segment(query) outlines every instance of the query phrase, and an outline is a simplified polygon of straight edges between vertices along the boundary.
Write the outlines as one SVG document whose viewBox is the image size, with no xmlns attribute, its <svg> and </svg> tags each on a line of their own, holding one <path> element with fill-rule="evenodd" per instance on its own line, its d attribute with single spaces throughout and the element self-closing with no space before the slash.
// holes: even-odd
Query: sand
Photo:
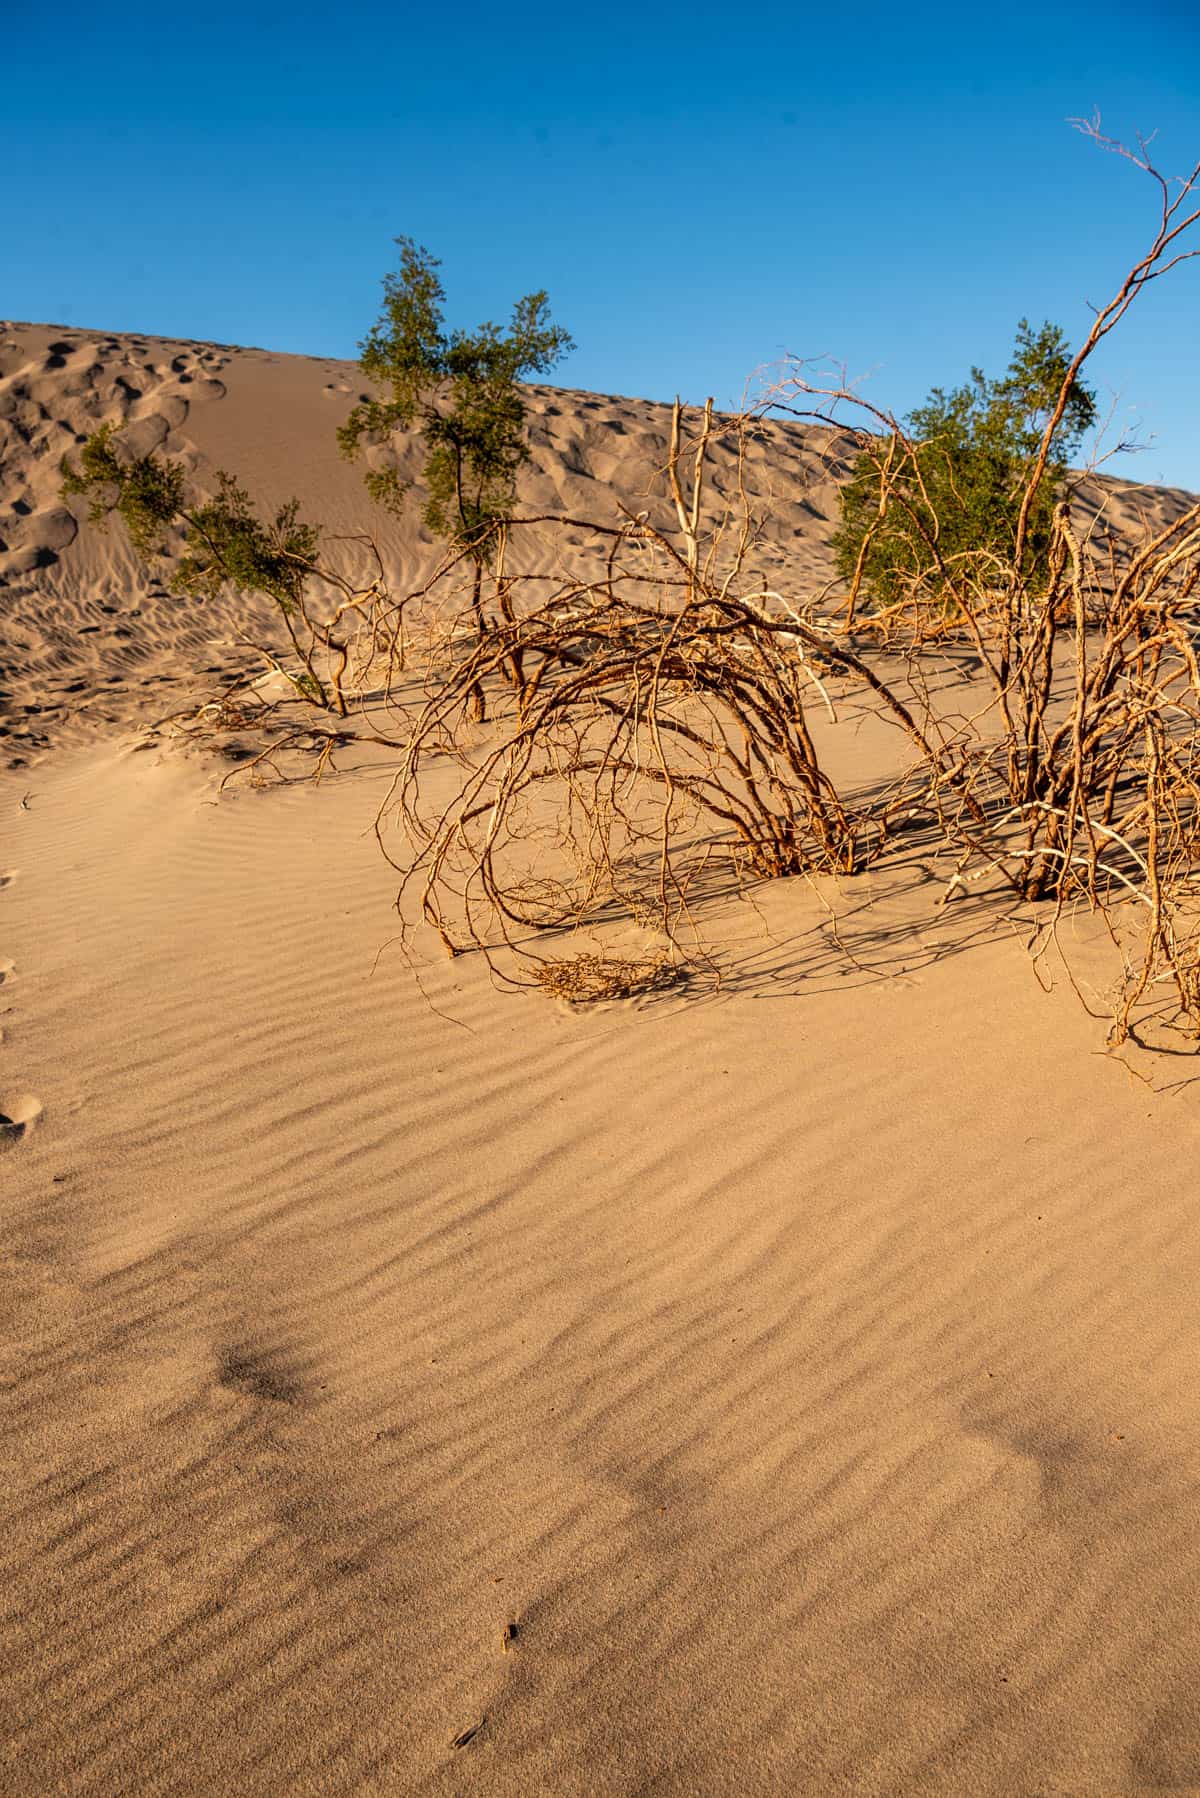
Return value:
<svg viewBox="0 0 1200 1798">
<path fill-rule="evenodd" d="M 582 1010 L 494 989 L 477 959 L 429 959 L 419 988 L 392 940 L 394 880 L 369 832 L 388 766 L 368 756 L 319 786 L 217 789 L 227 768 L 143 727 L 245 656 L 236 608 L 183 609 L 136 573 L 116 537 L 57 525 L 51 462 L 126 380 L 174 451 L 291 489 L 345 522 L 362 517 L 355 476 L 329 450 L 332 423 L 356 392 L 352 368 L 303 359 L 22 326 L 5 334 L 3 467 L 5 770 L 0 777 L 0 1264 L 3 1280 L 1 1789 L 6 1792 L 1077 1793 L 1200 1789 L 1198 1219 L 1194 1175 L 1200 1120 L 1190 1061 L 1156 1065 L 1150 1086 L 1098 1051 L 1102 1034 L 1061 979 L 1043 993 L 1019 939 L 974 900 L 938 913 L 927 888 L 890 868 L 860 880 L 838 910 L 856 967 L 835 951 L 821 892 L 787 881 L 727 921 L 740 946 L 723 989 Z M 538 396 L 534 476 L 570 505 L 656 454 L 661 409 L 550 390 Z M 827 451 L 796 438 L 789 529 L 816 570 L 828 539 Z M 397 530 L 387 554 L 413 568 L 429 547 Z M 1130 488 L 1117 495 L 1130 512 L 1175 502 Z"/>
</svg>

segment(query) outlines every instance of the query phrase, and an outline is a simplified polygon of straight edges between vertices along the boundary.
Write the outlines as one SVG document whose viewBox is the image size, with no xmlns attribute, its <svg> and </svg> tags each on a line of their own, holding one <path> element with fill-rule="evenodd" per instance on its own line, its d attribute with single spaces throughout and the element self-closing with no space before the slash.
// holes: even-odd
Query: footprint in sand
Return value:
<svg viewBox="0 0 1200 1798">
<path fill-rule="evenodd" d="M 43 1114 L 43 1105 L 34 1095 L 18 1093 L 10 1096 L 0 1096 L 0 1151 L 16 1146 L 28 1136 Z"/>
<path fill-rule="evenodd" d="M 169 435 L 171 427 L 167 418 L 157 411 L 152 411 L 122 426 L 120 434 L 120 442 L 132 457 L 141 458 L 159 450 Z"/>
<path fill-rule="evenodd" d="M 78 527 L 73 515 L 64 507 L 57 506 L 42 512 L 16 511 L 16 525 L 6 528 L 5 539 L 7 550 L 3 560 L 3 573 L 14 575 L 52 566 L 58 561 L 60 551 L 74 540 Z"/>
<path fill-rule="evenodd" d="M 168 431 L 177 429 L 186 419 L 189 409 L 188 401 L 180 394 L 158 393 L 141 401 L 131 409 L 131 423 L 141 423 L 156 417 L 166 424 Z"/>
<path fill-rule="evenodd" d="M 283 1358 L 254 1344 L 236 1343 L 225 1347 L 218 1355 L 217 1377 L 219 1385 L 249 1397 L 278 1404 L 294 1405 L 303 1397 L 303 1388 L 296 1374 Z"/>
</svg>

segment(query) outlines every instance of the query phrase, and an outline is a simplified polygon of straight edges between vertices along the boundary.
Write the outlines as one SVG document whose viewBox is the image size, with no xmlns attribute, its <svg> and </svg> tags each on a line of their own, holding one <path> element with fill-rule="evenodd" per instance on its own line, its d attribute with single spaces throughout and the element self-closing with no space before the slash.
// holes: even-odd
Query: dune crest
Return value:
<svg viewBox="0 0 1200 1798">
<path fill-rule="evenodd" d="M 369 449 L 362 464 L 350 465 L 338 453 L 335 430 L 364 392 L 356 364 L 216 344 L 0 322 L 0 726 L 22 760 L 80 731 L 144 721 L 148 709 L 169 712 L 198 679 L 227 679 L 258 666 L 246 637 L 270 638 L 274 624 L 267 611 L 232 596 L 200 606 L 169 595 L 164 570 L 146 571 L 132 556 L 117 525 L 102 533 L 88 523 L 82 502 L 62 500 L 59 462 L 103 422 L 113 422 L 135 454 L 159 449 L 184 464 L 201 489 L 224 467 L 268 507 L 297 496 L 305 515 L 335 534 L 367 533 L 376 538 L 394 589 L 417 584 L 435 564 L 435 547 L 419 523 L 417 503 L 401 522 L 372 505 L 362 486 L 364 467 L 394 465 L 403 479 L 419 482 L 422 452 L 415 438 Z M 671 435 L 668 405 L 538 385 L 528 389 L 530 465 L 521 475 L 520 500 L 530 515 L 552 512 L 611 524 L 621 503 L 672 527 L 661 481 Z M 847 439 L 833 429 L 767 420 L 749 448 L 746 483 L 765 519 L 754 557 L 765 582 L 790 597 L 810 597 L 833 579 L 829 542 L 838 518 L 837 489 L 848 468 Z M 1084 485 L 1079 519 L 1128 544 L 1185 510 L 1188 494 L 1099 476 Z M 533 535 L 530 566 L 556 567 L 564 541 L 586 551 L 586 532 Z M 731 444 L 716 448 L 711 474 L 713 494 L 734 501 L 737 459 Z"/>
</svg>

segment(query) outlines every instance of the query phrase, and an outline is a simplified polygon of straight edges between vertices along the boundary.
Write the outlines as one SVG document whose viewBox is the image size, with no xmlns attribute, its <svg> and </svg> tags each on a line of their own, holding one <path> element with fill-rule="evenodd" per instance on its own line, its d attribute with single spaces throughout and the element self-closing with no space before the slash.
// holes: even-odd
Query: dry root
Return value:
<svg viewBox="0 0 1200 1798">
<path fill-rule="evenodd" d="M 686 980 L 686 969 L 666 957 L 625 959 L 594 954 L 584 954 L 574 957 L 538 962 L 534 976 L 542 990 L 551 996 L 575 1004 L 585 1004 L 643 996 L 677 987 Z"/>
</svg>

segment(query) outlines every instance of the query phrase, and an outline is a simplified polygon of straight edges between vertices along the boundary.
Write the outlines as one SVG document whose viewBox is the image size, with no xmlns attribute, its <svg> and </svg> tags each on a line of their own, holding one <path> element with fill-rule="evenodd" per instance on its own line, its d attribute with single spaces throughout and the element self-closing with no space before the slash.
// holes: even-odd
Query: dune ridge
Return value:
<svg viewBox="0 0 1200 1798">
<path fill-rule="evenodd" d="M 371 504 L 361 484 L 364 467 L 393 464 L 403 479 L 418 482 L 422 452 L 413 437 L 368 450 L 362 464 L 350 465 L 338 454 L 335 431 L 364 391 L 355 363 L 175 339 L 0 321 L 0 728 L 25 759 L 93 725 L 101 731 L 185 704 L 200 679 L 221 687 L 260 664 L 245 640 L 274 641 L 270 612 L 233 596 L 199 605 L 170 595 L 161 572 L 139 566 L 116 525 L 102 533 L 88 523 L 82 503 L 62 500 L 59 462 L 103 422 L 115 422 L 131 450 L 162 450 L 184 465 L 202 488 L 224 467 L 269 508 L 297 496 L 305 515 L 336 534 L 370 533 L 396 592 L 431 572 L 437 554 L 416 513 L 398 521 Z M 618 501 L 673 529 L 660 481 L 669 446 L 670 407 L 655 403 L 537 385 L 528 389 L 530 465 L 521 476 L 520 497 L 529 514 L 554 513 L 611 523 L 618 518 Z M 835 429 L 772 419 L 757 432 L 747 462 L 748 488 L 767 516 L 755 556 L 765 581 L 789 597 L 811 597 L 834 578 L 828 543 L 837 520 L 837 486 L 848 470 L 847 438 Z M 1080 525 L 1128 545 L 1184 510 L 1190 497 L 1180 489 L 1147 487 L 1101 475 L 1084 483 L 1078 507 Z M 529 566 L 555 568 L 564 540 L 586 554 L 586 532 L 535 535 Z M 715 495 L 734 496 L 736 463 L 731 446 L 717 446 L 710 475 Z"/>
</svg>

